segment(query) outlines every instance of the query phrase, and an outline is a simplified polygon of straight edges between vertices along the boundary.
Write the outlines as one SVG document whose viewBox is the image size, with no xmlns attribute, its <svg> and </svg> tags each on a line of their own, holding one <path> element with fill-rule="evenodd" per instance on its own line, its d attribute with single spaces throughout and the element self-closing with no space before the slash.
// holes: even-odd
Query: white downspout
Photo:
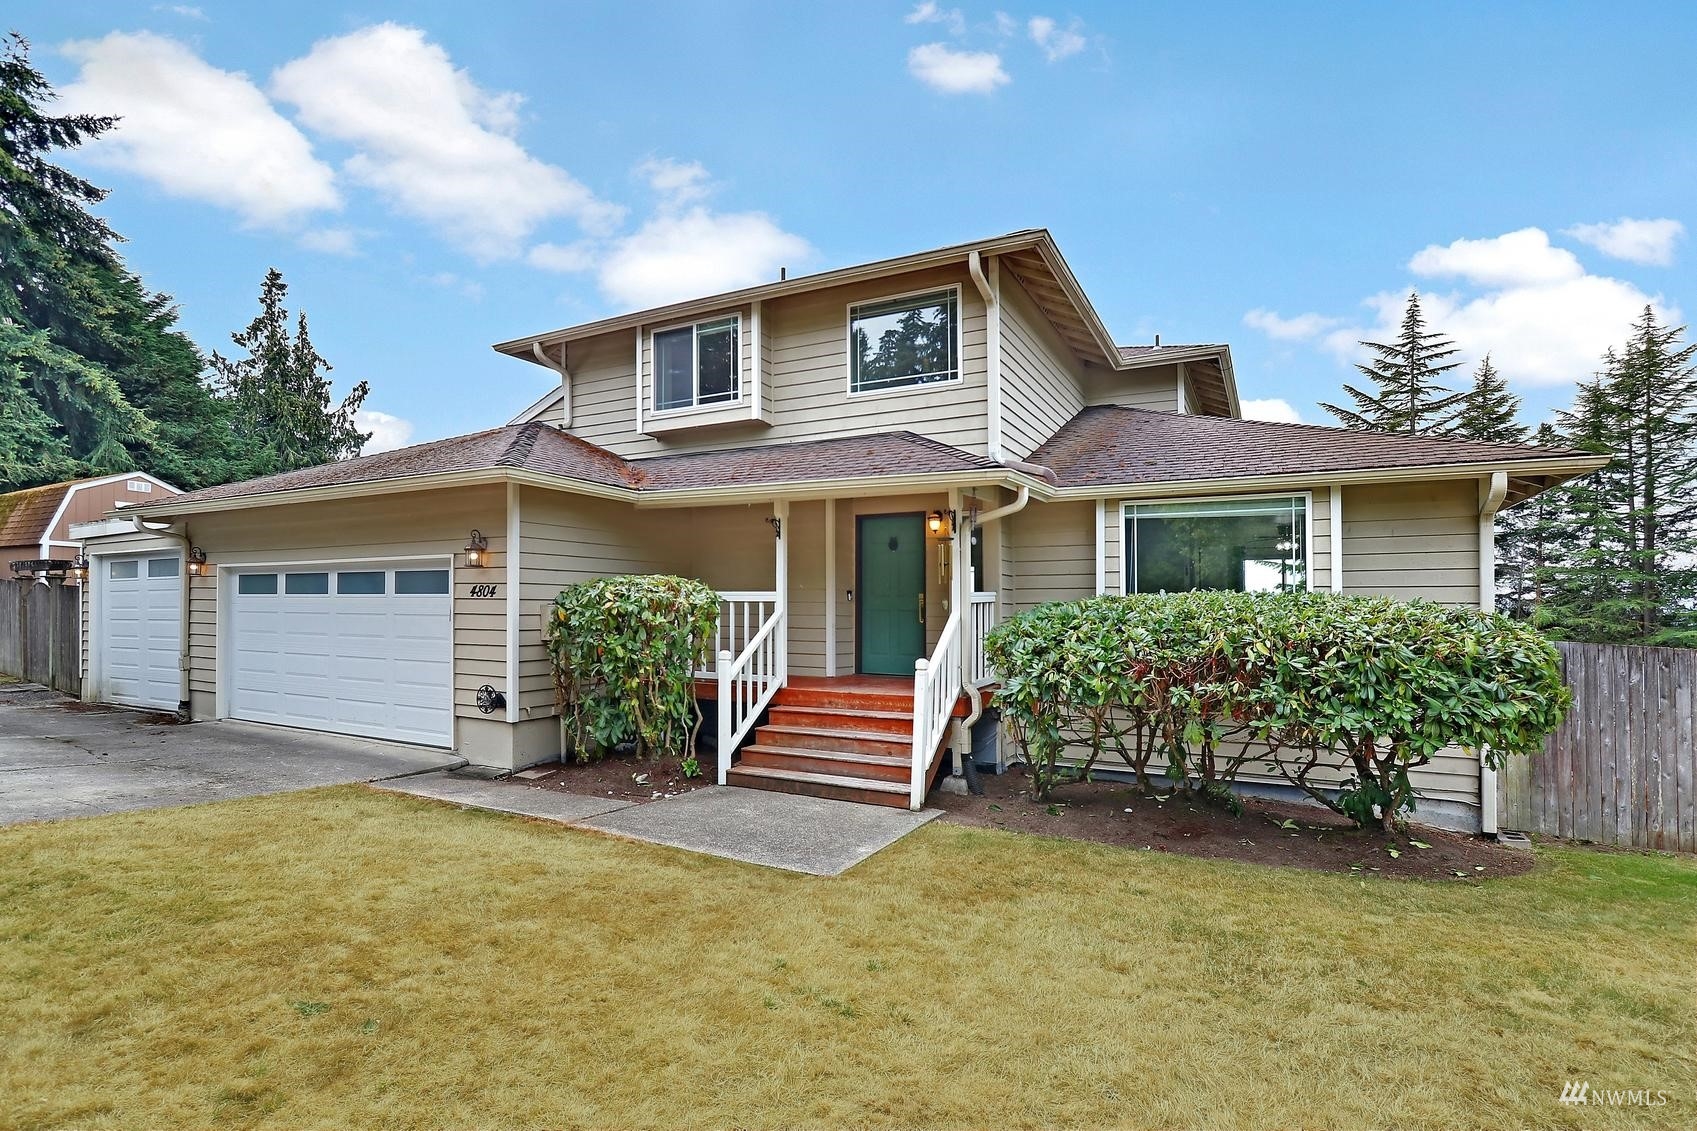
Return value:
<svg viewBox="0 0 1697 1131">
<path fill-rule="evenodd" d="M 1001 328 L 1001 311 L 999 299 L 999 261 L 992 257 L 987 278 L 980 252 L 971 250 L 967 262 L 969 273 L 985 304 L 987 325 L 986 349 L 988 418 L 986 447 L 988 459 L 1002 461 L 1003 403 Z"/>
<path fill-rule="evenodd" d="M 549 358 L 540 342 L 535 342 L 532 347 L 532 351 L 537 360 L 560 375 L 562 386 L 562 415 L 560 427 L 567 428 L 572 424 L 572 395 L 567 358 L 567 345 L 563 342 L 560 347 L 561 357 L 560 361 L 556 362 Z"/>
<path fill-rule="evenodd" d="M 1030 488 L 1023 485 L 1018 488 L 1016 499 L 1011 503 L 978 516 L 975 525 L 982 530 L 986 526 L 1025 509 L 1030 500 Z M 976 690 L 969 688 L 969 715 L 959 724 L 965 732 L 969 732 L 982 716 L 984 704 L 981 694 Z M 965 765 L 968 756 L 962 755 L 961 764 Z M 970 538 L 965 543 L 970 555 Z"/>
<path fill-rule="evenodd" d="M 1496 605 L 1495 551 L 1494 519 L 1507 495 L 1507 473 L 1498 471 L 1480 481 L 1479 544 L 1479 603 L 1482 611 L 1493 612 Z M 1485 751 L 1480 752 L 1480 808 L 1482 833 L 1494 835 L 1498 832 L 1498 773 L 1485 763 Z"/>
<path fill-rule="evenodd" d="M 181 533 L 170 528 L 147 525 L 140 516 L 132 516 L 131 521 L 136 533 L 149 533 L 175 539 L 182 543 L 184 551 L 181 563 L 181 589 L 179 623 L 180 636 L 178 661 L 179 673 L 179 702 L 177 710 L 178 717 L 185 722 L 192 719 L 190 653 L 190 609 L 192 577 L 189 572 L 189 560 L 193 545 L 186 528 Z"/>
</svg>

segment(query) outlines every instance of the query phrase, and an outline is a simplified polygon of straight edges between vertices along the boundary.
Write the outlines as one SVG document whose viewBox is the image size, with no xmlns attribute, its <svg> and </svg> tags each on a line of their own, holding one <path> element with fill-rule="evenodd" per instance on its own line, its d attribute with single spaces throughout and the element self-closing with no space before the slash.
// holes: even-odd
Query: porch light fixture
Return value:
<svg viewBox="0 0 1697 1131">
<path fill-rule="evenodd" d="M 472 529 L 469 540 L 465 549 L 467 568 L 484 568 L 488 563 L 488 540 L 478 529 Z"/>
<path fill-rule="evenodd" d="M 85 583 L 88 579 L 89 573 L 89 562 L 85 555 L 79 554 L 72 562 L 67 576 L 79 584 Z"/>
<path fill-rule="evenodd" d="M 952 537 L 956 519 L 956 514 L 953 510 L 947 511 L 938 510 L 929 513 L 927 517 L 927 531 L 934 537 L 941 539 Z"/>
<path fill-rule="evenodd" d="M 196 577 L 206 575 L 208 571 L 207 555 L 204 550 L 199 547 L 192 547 L 187 551 L 186 568 L 188 575 Z"/>
</svg>

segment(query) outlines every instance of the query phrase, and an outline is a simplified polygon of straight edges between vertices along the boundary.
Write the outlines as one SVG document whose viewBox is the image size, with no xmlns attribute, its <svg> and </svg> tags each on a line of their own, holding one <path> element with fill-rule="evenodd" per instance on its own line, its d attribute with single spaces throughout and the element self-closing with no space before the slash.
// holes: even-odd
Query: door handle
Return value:
<svg viewBox="0 0 1697 1131">
<path fill-rule="evenodd" d="M 926 615 L 926 596 L 924 592 L 918 593 L 918 620 L 921 625 L 925 625 Z"/>
</svg>

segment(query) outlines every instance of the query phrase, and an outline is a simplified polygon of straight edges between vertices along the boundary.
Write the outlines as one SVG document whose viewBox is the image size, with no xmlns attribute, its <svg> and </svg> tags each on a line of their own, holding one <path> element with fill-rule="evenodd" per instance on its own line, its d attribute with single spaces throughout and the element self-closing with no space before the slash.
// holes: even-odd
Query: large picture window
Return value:
<svg viewBox="0 0 1697 1131">
<path fill-rule="evenodd" d="M 735 402 L 740 396 L 739 319 L 733 317 L 657 331 L 652 336 L 655 411 L 663 411 Z"/>
<path fill-rule="evenodd" d="M 861 304 L 850 307 L 849 326 L 850 387 L 852 393 L 867 393 L 959 379 L 959 306 L 957 290 L 946 290 Z"/>
<path fill-rule="evenodd" d="M 1262 498 L 1133 504 L 1125 505 L 1126 591 L 1134 593 L 1176 592 L 1203 589 L 1255 592 L 1303 591 L 1308 588 L 1308 497 L 1303 495 Z"/>
</svg>

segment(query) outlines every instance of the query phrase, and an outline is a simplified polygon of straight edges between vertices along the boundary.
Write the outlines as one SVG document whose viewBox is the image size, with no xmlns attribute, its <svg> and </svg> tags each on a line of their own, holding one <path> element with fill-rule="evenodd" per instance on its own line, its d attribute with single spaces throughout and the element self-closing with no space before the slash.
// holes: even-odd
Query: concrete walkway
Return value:
<svg viewBox="0 0 1697 1131">
<path fill-rule="evenodd" d="M 538 818 L 657 844 L 785 870 L 824 876 L 838 875 L 941 814 L 938 810 L 911 811 L 734 787 L 710 787 L 663 800 L 641 804 L 554 791 L 509 781 L 477 780 L 449 773 L 425 775 L 380 784 L 382 789 L 485 809 Z"/>
<path fill-rule="evenodd" d="M 234 721 L 201 722 L 179 726 L 167 715 L 85 705 L 36 684 L 0 683 L 0 825 L 172 806 L 390 778 L 460 766 L 465 761 L 447 751 Z"/>
</svg>

